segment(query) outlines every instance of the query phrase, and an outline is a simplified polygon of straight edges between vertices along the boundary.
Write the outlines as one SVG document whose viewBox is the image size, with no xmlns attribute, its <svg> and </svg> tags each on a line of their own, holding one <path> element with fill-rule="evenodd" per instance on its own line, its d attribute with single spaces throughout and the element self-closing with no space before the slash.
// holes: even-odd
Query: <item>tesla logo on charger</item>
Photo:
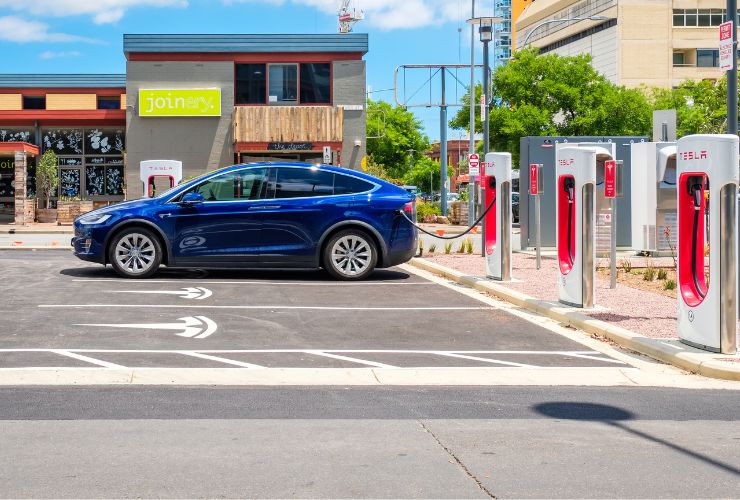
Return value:
<svg viewBox="0 0 740 500">
<path fill-rule="evenodd" d="M 558 162 L 560 166 L 564 167 L 573 165 L 575 163 L 575 159 L 571 158 L 569 159 L 560 159 Z"/>
<path fill-rule="evenodd" d="M 702 150 L 698 152 L 690 151 L 685 151 L 679 152 L 679 156 L 681 160 L 685 161 L 690 160 L 699 160 L 708 158 L 708 153 L 706 150 Z"/>
</svg>

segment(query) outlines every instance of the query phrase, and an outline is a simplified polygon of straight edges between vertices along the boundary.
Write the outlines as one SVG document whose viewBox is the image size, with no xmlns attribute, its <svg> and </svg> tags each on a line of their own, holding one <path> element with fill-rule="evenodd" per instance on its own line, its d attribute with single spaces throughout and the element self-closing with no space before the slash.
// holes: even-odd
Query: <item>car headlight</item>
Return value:
<svg viewBox="0 0 740 500">
<path fill-rule="evenodd" d="M 98 214 L 100 215 L 95 215 L 83 217 L 79 220 L 80 224 L 89 225 L 100 224 L 108 220 L 112 216 L 109 214 Z"/>
</svg>

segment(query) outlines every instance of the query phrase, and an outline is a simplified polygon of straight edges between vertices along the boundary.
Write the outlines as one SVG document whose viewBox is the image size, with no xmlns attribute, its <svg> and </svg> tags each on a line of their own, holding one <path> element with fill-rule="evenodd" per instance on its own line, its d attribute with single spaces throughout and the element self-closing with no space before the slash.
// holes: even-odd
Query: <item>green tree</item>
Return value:
<svg viewBox="0 0 740 500">
<path fill-rule="evenodd" d="M 425 156 L 422 156 L 415 162 L 411 171 L 406 173 L 403 178 L 405 184 L 415 185 L 423 192 L 430 192 L 430 185 L 433 191 L 439 192 L 441 187 L 440 182 L 441 169 L 440 168 L 440 163 Z M 447 173 L 449 178 L 454 176 L 454 169 L 450 167 Z"/>
<path fill-rule="evenodd" d="M 726 76 L 716 82 L 706 80 L 700 81 L 686 81 L 674 89 L 654 89 L 647 91 L 654 109 L 676 109 L 677 119 L 677 133 L 678 137 L 691 134 L 704 133 L 726 133 L 727 125 L 726 92 Z"/>
<path fill-rule="evenodd" d="M 645 135 L 650 129 L 652 109 L 643 92 L 614 85 L 592 67 L 590 55 L 582 55 L 573 57 L 554 54 L 538 55 L 536 49 L 518 50 L 509 63 L 498 68 L 493 76 L 492 89 L 495 104 L 490 111 L 490 149 L 511 152 L 517 159 L 520 138 L 526 136 L 561 135 Z M 467 129 L 469 122 L 469 106 L 463 106 L 450 123 L 451 127 L 458 129 Z M 483 131 L 479 117 L 476 117 L 476 131 Z M 463 102 L 470 103 L 467 95 Z M 478 87 L 476 96 L 481 95 Z"/>
<path fill-rule="evenodd" d="M 51 150 L 47 150 L 40 158 L 36 167 L 36 190 L 39 198 L 45 199 L 45 208 L 49 208 L 51 195 L 59 185 L 58 164 L 58 160 L 56 154 Z"/>
<path fill-rule="evenodd" d="M 424 153 L 430 149 L 429 139 L 423 134 L 421 121 L 405 108 L 398 106 L 394 107 L 383 101 L 368 101 L 367 130 L 368 137 L 372 137 L 367 140 L 367 149 L 368 155 L 376 167 L 380 167 L 383 174 L 392 179 L 401 179 L 409 172 L 410 164 L 420 161 Z M 414 150 L 411 162 L 409 150 Z"/>
</svg>

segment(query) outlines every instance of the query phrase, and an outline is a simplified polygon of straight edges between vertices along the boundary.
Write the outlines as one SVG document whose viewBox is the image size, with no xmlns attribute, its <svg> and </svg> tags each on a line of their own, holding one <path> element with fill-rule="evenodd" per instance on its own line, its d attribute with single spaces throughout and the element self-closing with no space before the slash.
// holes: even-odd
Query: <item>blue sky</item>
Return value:
<svg viewBox="0 0 740 500">
<path fill-rule="evenodd" d="M 125 59 L 122 52 L 122 33 L 335 33 L 339 0 L 0 0 L 0 51 L 3 62 L 2 71 L 8 73 L 125 73 Z M 383 91 L 393 88 L 393 70 L 401 64 L 469 63 L 470 32 L 465 23 L 470 14 L 470 0 L 353 0 L 354 7 L 365 10 L 365 19 L 355 26 L 355 32 L 369 32 L 370 50 L 367 56 L 367 83 L 375 91 L 373 98 L 393 102 L 393 92 Z M 414 73 L 407 72 L 407 96 L 418 90 L 413 102 L 420 103 L 429 100 L 430 86 L 424 84 L 430 74 L 418 71 Z M 439 108 L 417 108 L 415 112 L 423 122 L 430 138 L 439 138 Z M 448 101 L 453 100 L 464 91 L 448 76 Z M 475 14 L 493 11 L 493 0 L 478 1 Z M 437 76 L 431 98 L 436 102 L 439 98 L 439 81 Z M 469 81 L 469 71 L 461 71 L 457 77 L 463 82 Z M 449 131 L 450 138 L 458 138 L 459 132 Z M 450 116 L 458 108 L 450 108 Z M 477 61 L 482 60 L 478 49 Z"/>
</svg>

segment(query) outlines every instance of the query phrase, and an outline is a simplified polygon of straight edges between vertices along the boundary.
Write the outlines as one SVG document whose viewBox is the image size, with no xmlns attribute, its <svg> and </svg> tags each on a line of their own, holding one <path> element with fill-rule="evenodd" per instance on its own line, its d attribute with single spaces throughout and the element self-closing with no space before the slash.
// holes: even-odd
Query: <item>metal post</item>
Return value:
<svg viewBox="0 0 740 500">
<path fill-rule="evenodd" d="M 537 270 L 541 269 L 541 220 L 540 216 L 541 212 L 540 205 L 540 194 L 534 196 L 535 220 L 535 233 L 536 255 L 536 268 Z"/>
<path fill-rule="evenodd" d="M 617 286 L 617 241 L 617 198 L 611 198 L 610 202 L 611 208 L 611 231 L 610 254 L 610 288 L 614 290 Z"/>
<path fill-rule="evenodd" d="M 489 151 L 489 121 L 488 104 L 489 72 L 489 54 L 488 41 L 483 41 L 483 70 L 484 74 L 483 79 L 483 106 L 485 113 L 483 127 L 483 157 L 485 162 L 485 157 Z M 485 236 L 485 224 L 482 224 L 481 241 L 486 242 Z M 485 244 L 481 244 L 481 253 L 484 258 L 485 256 Z M 481 199 L 481 212 L 486 209 L 482 204 L 483 202 Z"/>
<path fill-rule="evenodd" d="M 445 83 L 446 69 L 443 67 L 441 71 L 441 95 L 440 118 L 440 179 L 441 185 L 440 189 L 441 197 L 441 212 L 443 216 L 447 216 L 447 188 L 445 183 L 447 176 L 447 108 L 445 95 L 446 89 Z"/>
<path fill-rule="evenodd" d="M 727 71 L 727 106 L 728 134 L 738 135 L 738 81 L 737 58 L 737 0 L 727 0 L 726 21 L 733 21 L 732 37 L 733 45 L 733 68 Z"/>
<path fill-rule="evenodd" d="M 470 99 L 469 106 L 470 104 L 469 143 L 469 154 L 475 153 L 475 82 L 475 25 L 471 24 L 470 73 L 470 86 L 469 93 Z M 475 208 L 478 202 L 475 182 L 469 171 L 468 195 L 468 220 L 470 225 L 476 219 L 476 212 Z M 471 14 L 471 18 L 475 18 L 475 0 L 472 0 Z"/>
</svg>

